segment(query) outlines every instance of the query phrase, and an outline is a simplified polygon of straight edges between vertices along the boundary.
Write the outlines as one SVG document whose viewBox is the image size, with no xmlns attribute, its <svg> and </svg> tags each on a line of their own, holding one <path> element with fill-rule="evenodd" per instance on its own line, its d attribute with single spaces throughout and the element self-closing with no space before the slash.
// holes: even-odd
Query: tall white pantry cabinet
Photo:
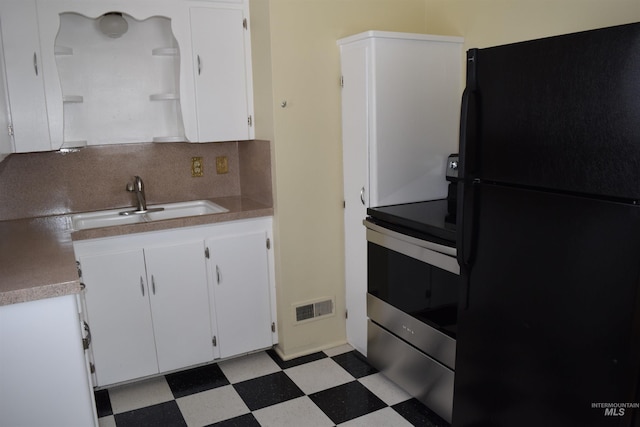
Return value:
<svg viewBox="0 0 640 427">
<path fill-rule="evenodd" d="M 341 55 L 342 89 L 342 134 L 343 141 L 346 304 L 347 308 L 347 340 L 357 350 L 366 355 L 367 347 L 366 304 L 367 282 L 367 247 L 365 229 L 362 223 L 366 216 L 366 208 L 371 207 L 445 198 L 447 194 L 445 170 L 448 155 L 458 151 L 459 118 L 462 83 L 463 38 L 457 37 L 374 31 L 369 31 L 338 40 Z"/>
</svg>

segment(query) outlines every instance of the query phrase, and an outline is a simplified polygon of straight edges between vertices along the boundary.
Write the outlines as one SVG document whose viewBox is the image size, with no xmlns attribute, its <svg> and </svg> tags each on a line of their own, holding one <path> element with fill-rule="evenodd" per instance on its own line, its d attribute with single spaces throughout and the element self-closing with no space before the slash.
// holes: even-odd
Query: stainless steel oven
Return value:
<svg viewBox="0 0 640 427">
<path fill-rule="evenodd" d="M 456 260 L 455 237 L 455 224 L 447 224 L 447 200 L 441 200 L 369 209 L 369 216 L 365 221 L 368 249 L 368 291 L 367 300 L 368 328 L 368 345 L 367 356 L 371 364 L 447 421 L 451 423 L 455 362 L 457 305 L 459 290 L 459 267 Z"/>
</svg>

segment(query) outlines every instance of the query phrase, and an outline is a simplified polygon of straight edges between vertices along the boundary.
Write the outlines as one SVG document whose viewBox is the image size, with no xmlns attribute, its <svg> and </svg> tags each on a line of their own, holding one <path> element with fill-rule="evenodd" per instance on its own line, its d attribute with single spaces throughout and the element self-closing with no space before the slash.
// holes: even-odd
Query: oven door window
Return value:
<svg viewBox="0 0 640 427">
<path fill-rule="evenodd" d="M 398 309 L 454 338 L 456 329 L 459 276 L 455 274 L 368 241 L 368 292 Z"/>
</svg>

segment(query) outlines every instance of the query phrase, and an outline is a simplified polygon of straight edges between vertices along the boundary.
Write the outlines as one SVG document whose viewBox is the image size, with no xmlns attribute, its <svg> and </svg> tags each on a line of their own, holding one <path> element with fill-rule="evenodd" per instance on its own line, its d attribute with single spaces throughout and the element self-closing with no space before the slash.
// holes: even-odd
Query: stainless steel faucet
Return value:
<svg viewBox="0 0 640 427">
<path fill-rule="evenodd" d="M 134 210 L 130 210 L 121 212 L 118 214 L 127 216 L 128 215 L 143 214 L 161 211 L 163 211 L 165 207 L 156 207 L 148 208 L 147 206 L 143 180 L 139 176 L 135 176 L 133 182 L 127 183 L 126 188 L 127 191 L 135 193 L 137 198 L 137 208 Z"/>
<path fill-rule="evenodd" d="M 137 211 L 136 209 L 135 213 L 142 213 L 147 212 L 146 197 L 145 198 L 144 185 L 143 181 L 140 176 L 135 176 L 134 181 L 127 183 L 126 190 L 130 192 L 135 192 L 138 202 Z"/>
</svg>

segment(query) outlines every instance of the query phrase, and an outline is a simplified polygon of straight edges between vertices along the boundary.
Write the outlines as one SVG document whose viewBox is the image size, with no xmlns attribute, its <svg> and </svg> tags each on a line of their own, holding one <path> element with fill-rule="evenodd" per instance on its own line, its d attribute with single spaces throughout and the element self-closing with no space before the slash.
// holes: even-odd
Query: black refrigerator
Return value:
<svg viewBox="0 0 640 427">
<path fill-rule="evenodd" d="M 458 195 L 457 257 L 461 266 L 462 286 L 458 323 L 456 366 L 452 426 L 544 427 L 640 426 L 638 386 L 640 361 L 640 24 L 630 24 L 483 49 L 470 49 L 467 54 L 467 82 L 462 101 Z"/>
</svg>

